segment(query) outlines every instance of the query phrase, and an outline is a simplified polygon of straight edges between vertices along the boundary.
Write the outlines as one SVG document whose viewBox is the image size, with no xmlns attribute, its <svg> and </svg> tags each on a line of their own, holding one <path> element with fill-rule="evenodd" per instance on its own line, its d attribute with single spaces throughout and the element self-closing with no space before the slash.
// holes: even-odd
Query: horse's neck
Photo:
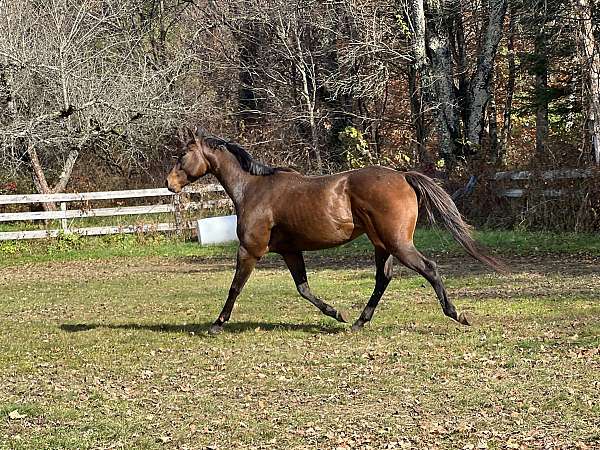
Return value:
<svg viewBox="0 0 600 450">
<path fill-rule="evenodd" d="M 218 180 L 234 203 L 237 209 L 243 203 L 247 186 L 251 180 L 252 175 L 243 170 L 235 157 L 226 151 L 216 150 L 211 156 L 212 173 Z"/>
</svg>

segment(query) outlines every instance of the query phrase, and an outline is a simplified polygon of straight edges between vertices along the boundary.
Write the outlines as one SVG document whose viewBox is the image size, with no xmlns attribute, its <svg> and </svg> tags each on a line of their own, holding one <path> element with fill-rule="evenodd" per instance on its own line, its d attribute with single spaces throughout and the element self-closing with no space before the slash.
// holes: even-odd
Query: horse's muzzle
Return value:
<svg viewBox="0 0 600 450">
<path fill-rule="evenodd" d="M 176 194 L 180 193 L 181 191 L 180 187 L 179 189 L 178 189 L 174 187 L 170 186 L 169 182 L 170 181 L 166 180 L 166 188 L 170 191 Z"/>
</svg>

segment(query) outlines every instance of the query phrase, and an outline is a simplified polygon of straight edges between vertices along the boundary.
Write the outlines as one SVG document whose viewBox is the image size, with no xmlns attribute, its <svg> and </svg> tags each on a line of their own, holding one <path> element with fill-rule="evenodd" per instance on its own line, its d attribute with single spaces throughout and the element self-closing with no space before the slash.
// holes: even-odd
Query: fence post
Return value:
<svg viewBox="0 0 600 450">
<path fill-rule="evenodd" d="M 62 230 L 65 234 L 69 232 L 68 227 L 68 219 L 66 218 L 62 218 L 61 221 L 61 226 Z M 67 204 L 66 202 L 62 202 L 61 201 L 60 206 L 61 211 L 67 211 Z"/>
<path fill-rule="evenodd" d="M 181 194 L 175 194 L 173 202 L 174 206 L 174 215 L 176 228 L 176 232 L 179 236 L 182 232 L 183 221 L 182 216 L 182 207 Z"/>
</svg>

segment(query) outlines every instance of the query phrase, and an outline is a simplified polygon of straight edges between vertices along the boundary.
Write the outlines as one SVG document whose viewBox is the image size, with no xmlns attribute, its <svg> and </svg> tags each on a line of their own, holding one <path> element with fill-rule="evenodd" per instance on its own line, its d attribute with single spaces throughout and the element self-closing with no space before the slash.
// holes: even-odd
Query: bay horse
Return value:
<svg viewBox="0 0 600 450">
<path fill-rule="evenodd" d="M 308 285 L 303 252 L 334 247 L 347 243 L 366 233 L 374 247 L 376 271 L 374 290 L 366 306 L 351 328 L 357 332 L 370 320 L 392 277 L 393 258 L 420 274 L 433 286 L 445 315 L 464 325 L 470 325 L 464 314 L 459 314 L 448 297 L 435 263 L 422 255 L 413 245 L 413 235 L 417 221 L 419 203 L 423 204 L 431 221 L 435 210 L 453 236 L 471 256 L 497 270 L 503 270 L 500 263 L 480 250 L 471 236 L 471 227 L 465 223 L 450 196 L 430 178 L 417 172 L 401 172 L 383 167 L 368 167 L 325 176 L 305 176 L 291 169 L 271 167 L 254 160 L 246 150 L 238 144 L 196 131 L 184 147 L 184 151 L 168 175 L 166 183 L 169 190 L 176 193 L 206 174 L 214 174 L 233 202 L 237 216 L 237 232 L 239 243 L 235 273 L 223 310 L 210 328 L 209 334 L 222 332 L 224 323 L 229 320 L 234 304 L 259 259 L 269 252 L 281 254 L 292 276 L 299 294 L 313 304 L 324 314 L 342 322 L 348 322 L 349 317 L 346 311 L 336 309 L 313 294 Z"/>
</svg>

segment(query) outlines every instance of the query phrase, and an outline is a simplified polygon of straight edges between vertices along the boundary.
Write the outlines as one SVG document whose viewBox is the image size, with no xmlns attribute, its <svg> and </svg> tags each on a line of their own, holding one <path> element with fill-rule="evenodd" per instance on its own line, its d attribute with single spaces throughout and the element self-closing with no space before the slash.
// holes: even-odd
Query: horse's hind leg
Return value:
<svg viewBox="0 0 600 450">
<path fill-rule="evenodd" d="M 368 302 L 360 316 L 352 326 L 352 331 L 357 331 L 361 329 L 365 323 L 370 321 L 377 306 L 388 285 L 392 278 L 393 266 L 393 256 L 391 256 L 389 252 L 379 247 L 375 247 L 376 277 L 376 283 L 372 294 Z"/>
<path fill-rule="evenodd" d="M 315 296 L 311 291 L 308 284 L 304 259 L 301 252 L 291 253 L 282 254 L 282 256 L 287 265 L 294 280 L 297 289 L 300 295 L 309 301 L 319 309 L 325 315 L 332 317 L 341 322 L 347 322 L 349 318 L 346 311 L 339 311 Z"/>
<path fill-rule="evenodd" d="M 445 315 L 455 320 L 464 325 L 469 325 L 468 321 L 462 313 L 458 315 L 455 307 L 448 297 L 447 293 L 437 269 L 436 262 L 427 259 L 411 244 L 407 244 L 393 253 L 404 265 L 417 272 L 427 279 L 434 289 L 436 293 Z"/>
</svg>

